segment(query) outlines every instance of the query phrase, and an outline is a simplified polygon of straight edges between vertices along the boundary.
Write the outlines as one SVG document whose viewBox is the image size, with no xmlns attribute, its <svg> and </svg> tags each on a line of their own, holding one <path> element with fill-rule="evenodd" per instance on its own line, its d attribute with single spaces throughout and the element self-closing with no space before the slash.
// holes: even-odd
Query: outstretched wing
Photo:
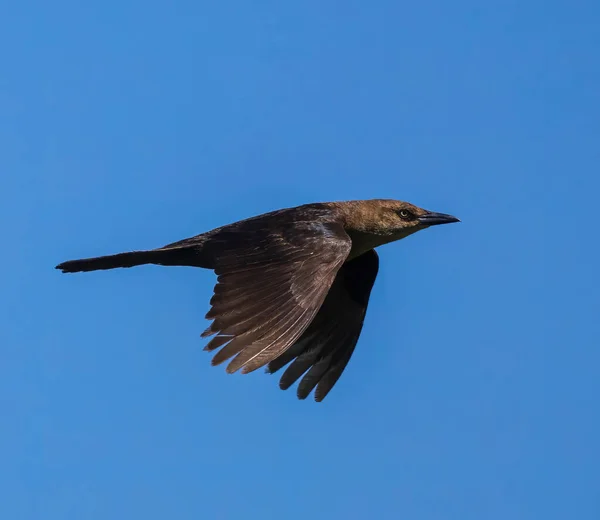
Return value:
<svg viewBox="0 0 600 520">
<path fill-rule="evenodd" d="M 293 360 L 284 372 L 280 380 L 280 388 L 285 390 L 302 377 L 297 390 L 298 398 L 305 399 L 316 387 L 315 400 L 322 401 L 336 383 L 350 360 L 361 332 L 371 291 L 378 272 L 379 263 L 377 252 L 371 250 L 345 263 L 339 271 L 321 308 L 310 325 L 294 345 L 268 364 L 267 372 L 274 373 Z"/>
<path fill-rule="evenodd" d="M 240 369 L 245 373 L 258 369 L 282 354 L 299 339 L 319 310 L 339 269 L 346 259 L 351 248 L 351 241 L 341 225 L 306 220 L 298 221 L 283 218 L 277 222 L 273 219 L 245 221 L 240 227 L 222 229 L 210 238 L 214 269 L 218 277 L 207 318 L 214 320 L 202 337 L 216 335 L 204 349 L 211 351 L 220 348 L 212 360 L 213 366 L 232 358 L 227 367 L 227 372 L 232 373 Z"/>
</svg>

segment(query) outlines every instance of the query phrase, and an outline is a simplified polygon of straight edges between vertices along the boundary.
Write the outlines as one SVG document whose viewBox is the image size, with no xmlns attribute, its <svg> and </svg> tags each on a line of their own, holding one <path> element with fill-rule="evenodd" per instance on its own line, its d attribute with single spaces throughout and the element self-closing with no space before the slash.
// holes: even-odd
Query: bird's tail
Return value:
<svg viewBox="0 0 600 520">
<path fill-rule="evenodd" d="M 56 269 L 60 269 L 64 273 L 85 272 L 99 270 L 105 270 L 109 269 L 130 267 L 152 263 L 156 257 L 152 251 L 135 251 L 111 255 L 66 261 L 56 266 Z"/>
<path fill-rule="evenodd" d="M 81 259 L 66 261 L 55 267 L 65 273 L 85 272 L 118 268 L 128 268 L 141 265 L 152 264 L 171 266 L 186 266 L 209 267 L 201 264 L 203 264 L 199 250 L 193 247 L 165 247 L 165 248 L 143 251 L 126 252 L 112 255 Z"/>
</svg>

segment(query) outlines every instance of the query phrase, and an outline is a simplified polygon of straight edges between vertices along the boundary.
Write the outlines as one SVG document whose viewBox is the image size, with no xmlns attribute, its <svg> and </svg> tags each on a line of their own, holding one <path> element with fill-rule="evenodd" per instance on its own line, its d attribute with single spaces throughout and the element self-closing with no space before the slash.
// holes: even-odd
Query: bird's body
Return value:
<svg viewBox="0 0 600 520">
<path fill-rule="evenodd" d="M 213 359 L 213 366 L 230 359 L 227 372 L 250 372 L 264 366 L 272 373 L 291 362 L 280 379 L 280 387 L 286 389 L 302 376 L 297 395 L 305 399 L 316 386 L 315 399 L 321 401 L 337 381 L 349 361 L 361 331 L 371 290 L 378 271 L 378 257 L 373 248 L 402 238 L 431 225 L 459 221 L 455 217 L 427 211 L 405 202 L 378 199 L 374 200 L 309 204 L 275 211 L 230 224 L 156 249 L 64 262 L 56 267 L 64 272 L 92 271 L 149 264 L 199 267 L 214 270 L 218 277 L 207 318 L 213 321 L 202 336 L 214 336 L 204 349 L 217 351 Z"/>
</svg>

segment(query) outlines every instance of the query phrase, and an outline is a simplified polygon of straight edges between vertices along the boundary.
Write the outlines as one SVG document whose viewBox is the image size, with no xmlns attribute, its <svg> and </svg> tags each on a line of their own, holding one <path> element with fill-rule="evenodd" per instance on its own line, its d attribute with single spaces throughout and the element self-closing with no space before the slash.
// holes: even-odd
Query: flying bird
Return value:
<svg viewBox="0 0 600 520">
<path fill-rule="evenodd" d="M 338 380 L 351 358 L 361 332 L 371 291 L 378 272 L 379 260 L 374 248 L 401 239 L 430 226 L 459 222 L 455 216 L 425 210 L 407 202 L 383 199 L 315 203 L 274 211 L 237 222 L 155 249 L 67 261 L 55 267 L 63 272 L 69 273 L 132 267 L 146 264 L 199 267 L 214 270 L 217 280 L 206 318 L 212 321 L 201 337 L 212 337 L 204 349 L 215 353 L 211 365 L 218 365 L 229 360 L 226 371 L 248 373 L 265 366 L 268 373 L 275 373 L 288 364 L 279 382 L 280 389 L 287 389 L 300 379 L 296 397 L 304 400 L 314 389 L 314 398 L 318 403 L 324 399 Z"/>
</svg>

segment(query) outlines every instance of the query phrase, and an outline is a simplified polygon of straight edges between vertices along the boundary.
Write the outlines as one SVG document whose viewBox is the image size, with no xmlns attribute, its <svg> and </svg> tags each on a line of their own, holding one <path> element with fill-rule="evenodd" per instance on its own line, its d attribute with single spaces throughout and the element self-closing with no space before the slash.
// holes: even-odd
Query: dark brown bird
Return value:
<svg viewBox="0 0 600 520">
<path fill-rule="evenodd" d="M 298 398 L 304 399 L 315 389 L 315 401 L 323 400 L 338 380 L 349 361 L 361 332 L 372 287 L 378 271 L 378 256 L 374 248 L 406 237 L 428 226 L 459 222 L 455 216 L 427 211 L 403 201 L 376 199 L 344 202 L 316 203 L 271 212 L 231 224 L 160 248 L 64 262 L 56 267 L 66 273 L 130 267 L 146 264 L 201 267 L 214 270 L 218 277 L 207 318 L 213 321 L 201 336 L 214 336 L 204 350 L 217 351 L 211 363 L 217 365 L 231 358 L 226 371 L 248 373 L 267 365 L 267 372 L 274 373 L 289 363 L 280 380 L 280 388 L 285 390 L 301 378 L 297 391 Z"/>
</svg>

